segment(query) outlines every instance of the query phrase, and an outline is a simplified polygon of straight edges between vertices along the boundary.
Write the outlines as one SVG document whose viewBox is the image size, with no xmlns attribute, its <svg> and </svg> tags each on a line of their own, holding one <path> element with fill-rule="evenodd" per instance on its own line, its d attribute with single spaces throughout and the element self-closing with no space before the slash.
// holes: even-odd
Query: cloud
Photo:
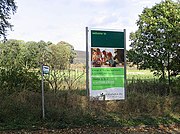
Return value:
<svg viewBox="0 0 180 134">
<path fill-rule="evenodd" d="M 117 21 L 118 21 L 118 15 L 117 15 L 114 13 L 108 13 L 104 12 L 106 13 L 100 13 L 95 16 L 94 16 L 89 20 L 88 24 L 93 27 L 101 26 L 108 25 Z"/>
<path fill-rule="evenodd" d="M 12 23 L 14 26 L 14 31 L 9 33 L 9 38 L 13 38 L 25 40 L 25 41 L 32 40 L 36 41 L 40 40 L 49 41 L 56 43 L 60 41 L 65 41 L 70 43 L 74 45 L 75 49 L 81 50 L 85 50 L 85 26 L 96 28 L 109 29 L 127 29 L 127 34 L 131 32 L 136 30 L 136 25 L 135 23 L 138 18 L 138 14 L 140 14 L 145 6 L 150 6 L 155 4 L 155 2 L 159 2 L 162 0 L 75 0 L 29 0 L 31 1 L 23 0 L 16 0 L 18 5 L 18 9 L 16 14 L 12 18 Z"/>
</svg>

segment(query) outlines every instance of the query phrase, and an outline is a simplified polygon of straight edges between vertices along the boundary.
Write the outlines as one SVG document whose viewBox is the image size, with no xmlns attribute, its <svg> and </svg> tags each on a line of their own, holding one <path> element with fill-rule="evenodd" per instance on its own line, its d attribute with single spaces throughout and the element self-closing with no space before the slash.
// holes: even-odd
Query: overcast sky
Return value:
<svg viewBox="0 0 180 134">
<path fill-rule="evenodd" d="M 129 33 L 137 30 L 136 22 L 139 14 L 141 14 L 145 7 L 151 7 L 157 3 L 161 2 L 161 0 L 15 0 L 17 4 L 18 8 L 16 14 L 12 16 L 11 22 L 14 26 L 12 32 L 8 32 L 8 39 L 15 39 L 27 41 L 38 41 L 42 40 L 46 41 L 50 41 L 56 44 L 61 41 L 65 41 L 73 45 L 76 50 L 85 50 L 85 27 L 97 28 L 106 29 L 126 29 L 127 33 L 127 48 L 129 48 Z"/>
</svg>

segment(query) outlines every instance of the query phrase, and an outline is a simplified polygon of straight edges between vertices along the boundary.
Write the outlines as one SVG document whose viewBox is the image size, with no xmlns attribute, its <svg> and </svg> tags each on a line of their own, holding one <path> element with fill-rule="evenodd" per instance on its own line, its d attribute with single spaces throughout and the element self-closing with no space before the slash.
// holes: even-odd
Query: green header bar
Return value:
<svg viewBox="0 0 180 134">
<path fill-rule="evenodd" d="M 112 48 L 124 48 L 124 32 L 112 31 L 105 31 L 95 30 L 91 30 L 91 47 L 97 47 Z"/>
</svg>

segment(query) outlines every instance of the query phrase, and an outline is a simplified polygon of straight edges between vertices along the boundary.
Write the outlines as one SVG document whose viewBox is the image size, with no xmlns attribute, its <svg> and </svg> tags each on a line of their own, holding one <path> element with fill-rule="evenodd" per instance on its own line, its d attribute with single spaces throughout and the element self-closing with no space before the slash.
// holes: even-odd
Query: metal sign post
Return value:
<svg viewBox="0 0 180 134">
<path fill-rule="evenodd" d="M 89 56 L 88 47 L 88 27 L 86 27 L 86 86 L 87 96 L 89 96 L 89 60 L 88 62 L 89 59 L 88 54 Z"/>
<path fill-rule="evenodd" d="M 42 76 L 42 117 L 44 120 L 45 116 L 45 110 L 44 97 L 44 74 L 49 74 L 49 67 L 42 64 L 41 66 Z"/>
<path fill-rule="evenodd" d="M 43 64 L 41 67 L 42 74 L 41 72 L 42 76 L 42 118 L 44 119 L 45 118 L 45 114 L 44 101 L 44 77 Z"/>
</svg>

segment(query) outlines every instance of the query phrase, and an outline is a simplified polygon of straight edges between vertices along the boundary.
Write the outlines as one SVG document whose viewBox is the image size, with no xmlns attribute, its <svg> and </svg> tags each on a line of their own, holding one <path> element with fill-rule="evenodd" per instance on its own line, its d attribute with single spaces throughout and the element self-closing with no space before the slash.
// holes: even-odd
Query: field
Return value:
<svg viewBox="0 0 180 134">
<path fill-rule="evenodd" d="M 135 68 L 133 68 L 127 67 L 127 79 L 156 79 L 159 77 L 156 77 L 152 74 L 154 73 L 149 70 L 138 70 Z"/>
<path fill-rule="evenodd" d="M 159 82 L 157 77 L 154 77 L 152 72 L 148 70 L 138 70 L 135 68 L 127 68 L 127 79 L 128 79 L 126 100 L 120 101 L 90 101 L 86 95 L 85 84 L 85 74 L 79 79 L 72 84 L 73 80 L 81 73 L 84 68 L 83 64 L 74 66 L 70 73 L 67 71 L 70 75 L 65 75 L 66 82 L 61 84 L 68 84 L 72 87 L 69 89 L 62 86 L 56 91 L 55 91 L 48 87 L 45 91 L 45 119 L 42 119 L 41 102 L 41 93 L 40 89 L 31 91 L 27 89 L 15 91 L 10 93 L 2 90 L 0 92 L 0 131 L 13 130 L 19 130 L 21 129 L 38 132 L 61 132 L 63 133 L 72 131 L 77 132 L 81 131 L 88 132 L 96 131 L 99 132 L 106 131 L 110 133 L 121 132 L 143 132 L 152 130 L 160 127 L 161 131 L 154 131 L 155 132 L 163 132 L 168 126 L 168 131 L 164 131 L 169 133 L 169 126 L 173 125 L 177 128 L 180 123 L 180 99 L 178 78 L 170 88 L 168 84 Z M 171 88 L 173 92 L 168 96 L 165 91 Z M 179 132 L 178 129 L 171 132 Z M 130 130 L 131 128 L 135 128 L 134 131 Z M 45 85 L 46 88 L 49 85 Z"/>
</svg>

